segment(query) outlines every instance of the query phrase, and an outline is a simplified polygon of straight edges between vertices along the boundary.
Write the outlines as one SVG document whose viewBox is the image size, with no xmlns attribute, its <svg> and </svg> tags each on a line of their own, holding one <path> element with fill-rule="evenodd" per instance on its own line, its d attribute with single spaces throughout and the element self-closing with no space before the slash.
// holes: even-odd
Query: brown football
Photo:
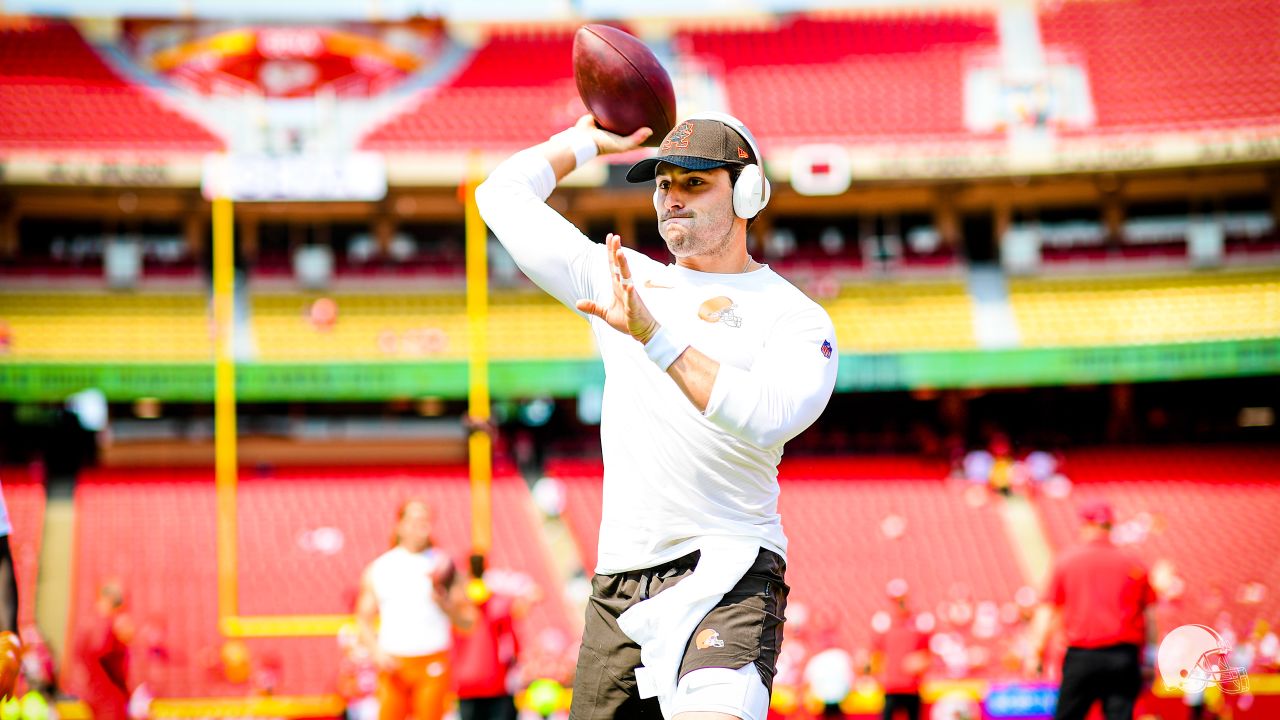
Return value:
<svg viewBox="0 0 1280 720">
<path fill-rule="evenodd" d="M 621 30 L 605 25 L 591 24 L 583 26 L 576 32 L 573 49 L 574 74 L 579 94 L 583 102 L 602 128 L 621 135 L 627 135 L 642 127 L 652 128 L 653 134 L 644 144 L 648 146 L 657 146 L 674 125 L 676 118 L 676 100 L 670 78 L 651 50 L 635 37 Z"/>
</svg>

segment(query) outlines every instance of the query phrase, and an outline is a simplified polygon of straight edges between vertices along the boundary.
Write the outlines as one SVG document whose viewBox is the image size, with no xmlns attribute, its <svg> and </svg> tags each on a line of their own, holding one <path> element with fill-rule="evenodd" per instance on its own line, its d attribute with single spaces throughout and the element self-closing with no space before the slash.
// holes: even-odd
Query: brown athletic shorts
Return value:
<svg viewBox="0 0 1280 720">
<path fill-rule="evenodd" d="M 661 719 L 657 698 L 639 699 L 634 669 L 641 664 L 639 646 L 620 630 L 615 619 L 634 604 L 673 586 L 694 571 L 700 554 L 696 551 L 674 561 L 648 569 L 609 575 L 594 575 L 574 683 L 570 720 L 606 720 Z M 695 669 L 714 667 L 737 669 L 753 662 L 770 690 L 783 634 L 783 619 L 789 587 L 784 583 L 785 563 L 778 554 L 762 548 L 751 568 L 699 624 L 689 641 L 680 670 L 680 677 Z"/>
</svg>

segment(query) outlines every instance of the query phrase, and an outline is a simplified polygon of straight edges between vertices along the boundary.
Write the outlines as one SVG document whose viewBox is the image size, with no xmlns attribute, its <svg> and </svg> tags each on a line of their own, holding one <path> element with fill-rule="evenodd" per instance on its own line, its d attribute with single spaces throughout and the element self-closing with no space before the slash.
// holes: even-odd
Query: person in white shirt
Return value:
<svg viewBox="0 0 1280 720">
<path fill-rule="evenodd" d="M 676 262 L 665 265 L 624 247 L 614 233 L 602 245 L 591 241 L 545 203 L 561 178 L 597 155 L 634 150 L 651 134 L 647 127 L 625 137 L 601 130 L 589 115 L 553 139 L 508 158 L 476 191 L 480 213 L 521 269 L 538 285 L 589 321 L 607 370 L 601 421 L 604 488 L 599 554 L 574 685 L 570 720 L 605 718 L 765 719 L 780 641 L 787 589 L 784 580 L 787 541 L 777 509 L 777 469 L 784 443 L 810 425 L 824 410 L 835 385 L 838 356 L 832 320 L 820 306 L 747 252 L 747 229 L 770 197 L 757 146 L 746 127 L 728 115 L 709 113 L 686 118 L 665 137 L 658 154 L 631 167 L 628 180 L 652 183 L 659 230 Z"/>
<path fill-rule="evenodd" d="M 451 644 L 451 625 L 465 630 L 471 626 L 474 609 L 466 599 L 462 584 L 455 581 L 455 568 L 448 556 L 434 546 L 431 537 L 433 510 L 424 500 L 409 500 L 399 508 L 392 548 L 375 559 L 363 573 L 355 616 L 361 643 L 369 650 L 379 671 L 377 692 L 380 720 L 441 720 L 445 715 L 450 695 L 448 655 Z"/>
<path fill-rule="evenodd" d="M 813 655 L 806 664 L 804 672 L 804 680 L 809 692 L 823 703 L 822 718 L 833 719 L 846 717 L 840 705 L 852 690 L 852 685 L 854 673 L 852 656 L 847 650 L 834 644 Z"/>
</svg>

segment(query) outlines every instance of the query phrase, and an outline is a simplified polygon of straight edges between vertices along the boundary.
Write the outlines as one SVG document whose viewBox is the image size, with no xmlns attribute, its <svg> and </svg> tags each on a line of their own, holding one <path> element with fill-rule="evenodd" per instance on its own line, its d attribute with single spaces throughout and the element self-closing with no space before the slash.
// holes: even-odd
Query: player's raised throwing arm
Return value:
<svg viewBox="0 0 1280 720">
<path fill-rule="evenodd" d="M 477 190 L 476 197 L 481 215 L 525 274 L 551 295 L 573 309 L 578 299 L 592 296 L 593 270 L 597 273 L 605 266 L 604 247 L 590 241 L 575 227 L 545 203 L 560 180 L 574 169 L 597 155 L 628 151 L 637 148 L 652 132 L 643 128 L 625 137 L 601 130 L 589 115 L 581 118 L 575 126 L 543 143 L 516 154 L 501 164 Z"/>
</svg>

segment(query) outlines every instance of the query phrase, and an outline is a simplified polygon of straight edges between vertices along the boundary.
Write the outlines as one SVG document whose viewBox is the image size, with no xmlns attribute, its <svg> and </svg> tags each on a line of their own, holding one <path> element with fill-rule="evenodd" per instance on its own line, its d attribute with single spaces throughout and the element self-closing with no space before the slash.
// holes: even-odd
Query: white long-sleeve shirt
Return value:
<svg viewBox="0 0 1280 720">
<path fill-rule="evenodd" d="M 720 364 L 706 410 L 700 413 L 670 378 L 648 359 L 640 342 L 587 314 L 606 369 L 601 425 L 604 483 L 597 573 L 614 573 L 651 567 L 691 553 L 706 536 L 749 537 L 785 557 L 787 542 L 777 510 L 777 469 L 784 443 L 807 427 L 822 413 L 833 391 L 838 361 L 834 328 L 825 310 L 768 267 L 741 274 L 704 273 L 660 262 L 626 249 L 635 286 L 657 322 Z M 523 151 L 503 162 L 476 191 L 481 215 L 523 271 L 543 289 L 572 309 L 579 299 L 592 299 L 607 306 L 612 302 L 611 275 L 605 246 L 591 241 L 545 203 L 557 183 L 549 162 L 537 151 Z"/>
</svg>

